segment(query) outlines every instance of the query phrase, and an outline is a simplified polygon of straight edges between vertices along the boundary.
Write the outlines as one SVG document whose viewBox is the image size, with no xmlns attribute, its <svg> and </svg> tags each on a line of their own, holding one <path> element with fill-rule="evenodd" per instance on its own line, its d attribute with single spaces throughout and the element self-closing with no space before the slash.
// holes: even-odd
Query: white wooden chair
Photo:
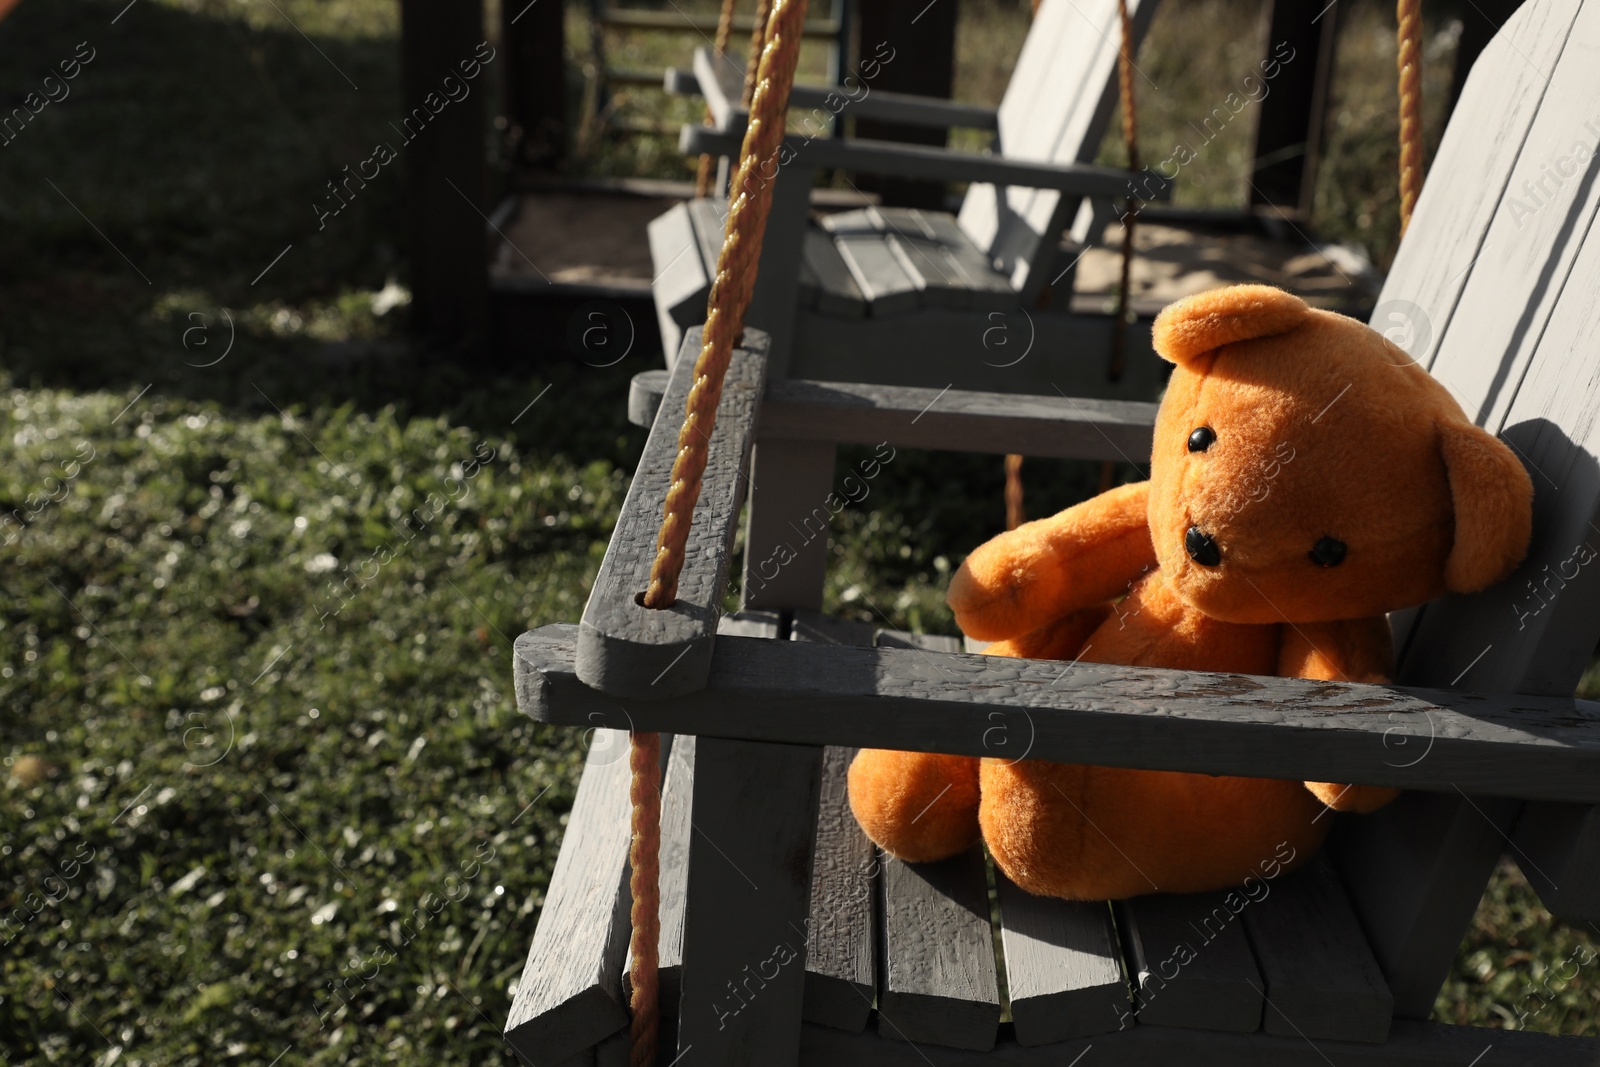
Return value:
<svg viewBox="0 0 1600 1067">
<path fill-rule="evenodd" d="M 775 188 L 757 288 L 746 322 L 770 335 L 772 376 L 901 384 L 937 381 L 963 388 L 1011 392 L 1049 392 L 1052 384 L 1075 396 L 1154 397 L 1162 381 L 1161 365 L 1149 346 L 1148 324 L 1130 326 L 1127 359 L 1119 381 L 1108 380 L 1113 319 L 1038 306 L 1050 285 L 1071 294 L 1071 270 L 1083 245 L 1098 239 L 1118 200 L 1134 190 L 1146 200 L 1170 197 L 1170 184 L 1150 171 L 1131 182 L 1128 173 L 1092 165 L 1116 100 L 1116 67 L 1121 34 L 1116 0 L 1043 0 L 998 109 L 877 91 L 861 72 L 839 90 L 796 86 L 790 97 L 792 133 Z M 702 323 L 726 213 L 725 199 L 698 199 L 668 211 L 649 226 L 657 317 L 670 364 L 685 328 Z M 912 209 L 863 209 L 810 222 L 807 199 L 817 169 L 971 182 L 959 215 Z M 714 124 L 684 126 L 680 147 L 687 153 L 735 157 L 749 116 L 740 106 L 739 71 L 701 48 L 691 73 L 668 72 L 668 88 L 705 94 Z M 836 115 L 997 132 L 997 151 L 987 154 L 827 135 Z M 1143 38 L 1157 0 L 1131 0 L 1135 38 Z M 864 44 L 864 63 L 917 61 Z M 1073 242 L 1064 247 L 1059 236 L 1071 225 Z"/>
<path fill-rule="evenodd" d="M 1408 350 L 1523 457 L 1536 483 L 1534 543 L 1516 575 L 1480 595 L 1451 597 L 1394 619 L 1401 666 L 1395 685 L 1369 686 L 1081 664 L 1064 677 L 1058 664 L 961 655 L 952 642 L 827 621 L 817 614 L 826 538 L 794 543 L 831 486 L 833 446 L 845 442 L 1093 458 L 1148 455 L 1153 404 L 770 379 L 767 337 L 750 330 L 728 373 L 676 606 L 651 612 L 634 601 L 645 585 L 693 359 L 636 378 L 630 413 L 654 427 L 580 625 L 543 626 L 516 642 L 518 705 L 536 719 L 597 731 L 507 1028 L 507 1039 L 529 1064 L 610 1064 L 626 1060 L 627 793 L 624 729 L 672 732 L 662 826 L 663 1064 L 977 1064 L 1086 1064 L 1589 1065 L 1600 1063 L 1600 1041 L 1436 1024 L 1426 1019 L 1495 863 L 1508 847 L 1556 917 L 1600 920 L 1600 705 L 1571 697 L 1600 636 L 1600 568 L 1587 565 L 1600 541 L 1600 162 L 1586 107 L 1600 92 L 1600 0 L 1529 0 L 1481 56 L 1448 129 L 1373 323 L 1407 330 Z M 1236 911 L 1212 896 L 1140 898 L 1111 907 L 1029 897 L 997 877 L 1002 961 L 997 967 L 981 852 L 930 866 L 879 861 L 845 808 L 842 769 L 855 746 L 889 747 L 1399 786 L 1410 791 L 1377 815 L 1340 819 L 1322 859 Z M 749 488 L 744 611 L 718 619 L 746 482 Z M 1198 950 L 1174 969 L 1171 948 L 1182 940 Z M 750 571 L 778 555 L 781 581 Z"/>
</svg>

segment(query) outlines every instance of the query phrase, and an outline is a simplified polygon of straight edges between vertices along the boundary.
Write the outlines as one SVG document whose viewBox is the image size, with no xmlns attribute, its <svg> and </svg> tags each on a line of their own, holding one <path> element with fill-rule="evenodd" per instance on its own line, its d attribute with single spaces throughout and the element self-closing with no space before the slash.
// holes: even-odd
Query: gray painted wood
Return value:
<svg viewBox="0 0 1600 1067">
<path fill-rule="evenodd" d="M 883 234 L 876 232 L 859 233 L 835 231 L 834 244 L 853 279 L 867 301 L 870 315 L 887 315 L 908 311 L 918 306 L 920 289 L 917 279 L 908 274 L 900 260 L 888 246 Z"/>
<path fill-rule="evenodd" d="M 777 380 L 790 376 L 788 368 L 795 335 L 794 325 L 799 308 L 797 292 L 805 238 L 809 225 L 812 174 L 804 168 L 782 164 L 773 179 L 772 196 L 757 273 L 758 278 L 745 319 L 746 328 L 764 331 L 768 337 L 768 379 Z M 736 145 L 730 156 L 736 158 L 739 150 Z"/>
<path fill-rule="evenodd" d="M 627 737 L 622 731 L 598 730 L 593 738 L 568 825 L 505 1029 L 505 1039 L 533 1067 L 556 1064 L 595 1045 L 628 1022 L 621 987 L 622 964 L 627 949 L 629 896 L 626 881 L 629 828 Z"/>
<path fill-rule="evenodd" d="M 946 213 L 916 209 L 903 209 L 925 236 L 939 242 L 966 280 L 971 305 L 979 310 L 1009 310 L 1019 303 L 1019 296 L 1012 288 L 1009 278 L 997 270 L 987 254 L 978 248 L 952 215 Z"/>
<path fill-rule="evenodd" d="M 1113 0 L 1046 0 L 1041 4 L 998 111 L 999 144 L 1008 157 L 1061 164 L 1090 161 L 1096 156 L 1115 102 L 1115 75 L 1120 36 L 1117 5 Z M 1020 182 L 974 178 L 962 206 L 959 223 L 979 247 L 999 259 L 1015 287 L 1028 303 L 1048 279 L 1044 274 L 1054 257 L 1057 235 L 1076 210 L 1076 199 L 1042 186 L 1026 188 Z M 1130 3 L 1135 41 L 1142 40 L 1155 11 L 1154 0 Z M 1102 195 L 1118 197 L 1123 191 L 1112 191 Z"/>
<path fill-rule="evenodd" d="M 707 279 L 714 278 L 718 261 L 725 236 L 726 217 L 728 209 L 727 200 L 719 198 L 696 198 L 687 202 L 690 219 Z M 704 321 L 703 309 L 701 317 L 694 325 Z"/>
<path fill-rule="evenodd" d="M 1033 739 L 1033 758 L 1220 774 L 1257 775 L 1544 799 L 1600 801 L 1600 704 L 1569 699 L 1471 694 L 1395 686 L 1372 686 L 1082 663 L 1066 674 L 1057 662 L 894 649 L 726 638 L 719 641 L 708 687 L 692 697 L 632 703 L 626 715 L 613 701 L 583 686 L 572 671 L 573 628 L 555 624 L 524 635 L 517 641 L 517 695 L 521 710 L 538 720 L 579 726 L 607 725 L 804 744 L 838 744 L 984 755 L 983 739 L 999 712 Z M 1427 731 L 1437 731 L 1428 757 L 1405 766 L 1388 762 L 1395 730 Z"/>
<path fill-rule="evenodd" d="M 1512 853 L 1547 909 L 1557 918 L 1570 923 L 1600 923 L 1600 808 L 1590 805 L 1541 803 L 1529 803 L 1521 814 L 1512 841 Z"/>
<path fill-rule="evenodd" d="M 662 788 L 659 865 L 660 906 L 659 910 L 658 967 L 660 1004 L 661 1048 L 675 1048 L 678 1010 L 681 999 L 684 927 L 687 901 L 694 755 L 697 739 L 689 734 L 673 738 Z M 631 997 L 631 949 L 623 981 L 625 994 Z"/>
<path fill-rule="evenodd" d="M 667 747 L 667 765 L 663 781 L 660 833 L 660 896 L 658 954 L 661 1014 L 660 1048 L 676 1048 L 678 1012 L 681 996 L 683 950 L 688 883 L 694 758 L 697 739 L 690 735 L 674 737 L 669 735 L 662 738 Z M 780 620 L 775 613 L 745 612 L 726 616 L 719 621 L 718 634 L 776 639 Z M 625 1000 L 629 995 L 628 965 L 623 966 L 623 988 Z M 626 1042 L 622 1052 L 626 1063 Z"/>
<path fill-rule="evenodd" d="M 878 629 L 873 636 L 873 646 L 883 648 L 903 648 L 920 649 L 931 652 L 949 653 L 962 651 L 962 639 L 945 635 L 931 634 L 920 634 L 889 629 Z"/>
<path fill-rule="evenodd" d="M 1484 238 L 1497 212 L 1535 115 L 1545 98 L 1549 77 L 1567 41 L 1579 6 L 1578 0 L 1524 4 L 1480 56 L 1464 86 L 1455 111 L 1462 121 L 1450 123 L 1432 163 L 1409 230 L 1388 276 L 1372 323 L 1426 366 L 1431 366 L 1470 271 L 1484 250 Z M 1418 323 L 1412 308 L 1420 309 L 1426 320 Z"/>
<path fill-rule="evenodd" d="M 1130 176 L 1125 170 L 1086 163 L 1044 163 L 921 145 L 863 139 L 811 139 L 793 134 L 785 139 L 786 155 L 794 158 L 795 170 L 838 169 L 873 172 L 906 177 L 1007 184 L 1079 196 L 1120 198 L 1135 190 L 1142 196 L 1147 190 L 1151 201 L 1170 200 L 1174 184 L 1150 169 Z M 680 132 L 679 150 L 687 155 L 728 155 L 737 153 L 743 134 L 700 125 L 685 125 Z"/>
<path fill-rule="evenodd" d="M 1506 1031 L 1398 1020 L 1387 1044 L 1377 1045 L 1287 1038 L 1264 1034 L 1231 1034 L 1161 1027 L 1143 1027 L 1030 1049 L 1005 1038 L 991 1051 L 928 1050 L 868 1035 L 847 1034 L 821 1026 L 805 1026 L 802 1031 L 801 1063 L 808 1067 L 927 1067 L 931 1061 L 941 1067 L 1266 1067 L 1307 1067 L 1330 1064 L 1340 1067 L 1591 1067 L 1600 1062 L 1600 1042 L 1593 1038 L 1558 1037 L 1527 1031 Z"/>
<path fill-rule="evenodd" d="M 1334 860 L 1393 997 L 1395 1018 L 1426 1019 L 1450 967 L 1520 806 L 1517 801 L 1476 795 L 1470 800 L 1460 793 L 1410 792 L 1373 815 L 1338 819 L 1326 850 Z M 1346 781 L 1338 777 L 1313 780 Z"/>
<path fill-rule="evenodd" d="M 799 609 L 793 612 L 791 618 L 791 640 L 815 643 L 872 647 L 876 628 L 870 623 L 828 615 L 816 610 Z"/>
<path fill-rule="evenodd" d="M 742 78 L 738 67 L 715 55 L 711 48 L 701 47 L 696 49 L 693 58 L 693 69 L 701 95 L 705 98 L 708 110 L 717 126 L 724 129 L 738 127 L 741 131 L 748 118 L 748 113 L 742 106 Z"/>
<path fill-rule="evenodd" d="M 1062 396 L 1028 396 L 838 382 L 793 380 L 769 384 L 761 409 L 759 433 L 787 439 L 939 449 L 959 444 L 963 451 L 1022 454 L 1066 458 L 1113 458 L 1136 464 L 1148 461 L 1156 403 L 1136 401 L 1094 400 Z M 635 375 L 629 393 L 629 418 L 635 425 L 650 425 L 666 382 L 666 372 L 650 371 Z"/>
<path fill-rule="evenodd" d="M 1185 895 L 1156 894 L 1118 902 L 1115 906 L 1127 956 L 1138 1021 L 1144 1027 L 1169 1027 L 1251 1033 L 1262 1024 L 1262 983 L 1239 915 L 1248 899 L 1239 891 Z"/>
<path fill-rule="evenodd" d="M 758 443 L 753 458 L 752 485 L 743 564 L 742 603 L 745 608 L 820 608 L 828 556 L 831 517 L 843 508 L 843 499 L 833 492 L 835 448 L 831 442 L 787 440 L 768 436 Z"/>
<path fill-rule="evenodd" d="M 689 1063 L 793 1064 L 797 1063 L 807 949 L 805 928 L 810 912 L 810 870 L 816 824 L 821 749 L 699 737 L 695 754 L 691 837 L 678 1039 L 679 1056 L 690 1055 Z M 746 713 L 759 716 L 759 706 L 749 706 Z"/>
<path fill-rule="evenodd" d="M 754 422 L 765 379 L 766 337 L 747 329 L 743 348 L 733 351 L 709 445 L 709 458 L 694 513 L 676 603 L 668 609 L 647 609 L 637 599 L 647 587 L 686 398 L 692 382 L 701 332 L 689 331 L 606 552 L 580 624 L 578 672 L 587 684 L 614 696 L 654 698 L 694 691 L 703 685 L 709 667 L 754 434 Z"/>
<path fill-rule="evenodd" d="M 930 97 L 872 89 L 864 96 L 842 106 L 843 95 L 828 87 L 795 85 L 790 96 L 791 109 L 823 108 L 834 114 L 845 108 L 852 117 L 951 129 L 959 128 L 992 129 L 998 128 L 995 108 Z"/>
<path fill-rule="evenodd" d="M 875 879 L 880 865 L 875 849 L 855 820 L 848 803 L 847 774 L 854 749 L 831 747 L 824 751 L 810 904 L 803 1018 L 807 1021 L 856 1032 L 866 1029 L 873 1006 L 876 988 L 874 920 Z"/>
<path fill-rule="evenodd" d="M 1578 240 L 1594 213 L 1593 165 L 1559 183 L 1544 178 L 1585 131 L 1568 102 L 1594 90 L 1597 7 L 1554 0 L 1524 6 L 1479 59 L 1445 139 L 1373 321 L 1425 362 L 1479 423 L 1522 449 L 1555 450 L 1529 462 L 1538 470 L 1576 471 L 1579 487 L 1591 482 L 1593 448 L 1575 450 L 1562 438 L 1585 438 L 1584 379 L 1594 361 L 1554 354 L 1583 336 L 1588 297 L 1574 281 L 1580 274 Z M 1426 1017 L 1517 815 L 1517 804 L 1487 800 L 1466 794 L 1407 798 L 1368 818 L 1341 820 L 1330 843 L 1350 896 L 1394 995 L 1397 1016 Z M 1528 575 L 1521 573 L 1477 597 L 1452 597 L 1395 620 L 1402 651 L 1399 679 L 1416 684 L 1457 685 L 1491 693 L 1524 690 L 1571 693 L 1575 648 L 1596 636 L 1594 609 L 1565 594 L 1524 628 L 1515 607 Z M 1547 551 L 1592 515 L 1582 487 L 1553 508 L 1552 480 L 1536 475 L 1534 568 L 1571 553 L 1570 542 L 1553 558 Z M 1432 726 L 1406 727 L 1411 745 L 1392 759 L 1431 759 Z M 1527 212 L 1528 183 L 1545 180 L 1541 209 Z M 1593 578 L 1579 573 L 1579 584 L 1593 597 Z"/>
<path fill-rule="evenodd" d="M 1264 983 L 1264 1031 L 1288 1037 L 1381 1043 L 1389 1034 L 1394 1001 L 1338 878 L 1325 859 L 1318 857 L 1297 871 L 1270 881 L 1247 884 L 1252 900 L 1241 913 Z"/>
<path fill-rule="evenodd" d="M 658 308 L 666 310 L 674 322 L 682 329 L 697 325 L 704 320 L 706 295 L 709 291 L 710 275 L 704 265 L 687 204 L 678 204 L 651 221 L 646 228 L 653 263 L 657 264 L 657 276 L 652 285 L 652 294 Z"/>
<path fill-rule="evenodd" d="M 880 872 L 884 972 L 879 998 L 879 1035 L 909 1042 L 979 1050 L 992 1049 L 996 1040 L 1000 1008 L 984 861 L 981 849 L 976 848 L 938 863 L 910 864 L 886 856 Z"/>
<path fill-rule="evenodd" d="M 630 1033 L 625 1029 L 603 1040 L 594 1050 L 594 1067 L 629 1067 L 631 1048 Z"/>
<path fill-rule="evenodd" d="M 812 228 L 806 232 L 804 247 L 804 267 L 815 275 L 817 290 L 813 304 L 819 313 L 845 317 L 859 318 L 867 315 L 867 301 L 828 234 Z"/>
<path fill-rule="evenodd" d="M 1036 1046 L 1118 1030 L 1134 1024 L 1130 993 L 1124 977 L 1120 947 L 1107 902 L 1076 902 L 1032 895 L 1019 888 L 996 869 L 1005 972 L 1015 1038 L 1020 1045 Z"/>
</svg>

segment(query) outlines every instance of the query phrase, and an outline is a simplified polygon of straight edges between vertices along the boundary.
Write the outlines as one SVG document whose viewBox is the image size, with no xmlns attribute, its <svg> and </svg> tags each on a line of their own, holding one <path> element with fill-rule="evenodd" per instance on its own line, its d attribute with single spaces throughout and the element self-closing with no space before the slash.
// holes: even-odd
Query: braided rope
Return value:
<svg viewBox="0 0 1600 1067">
<path fill-rule="evenodd" d="M 731 39 L 736 0 L 723 0 L 713 45 L 716 58 L 720 60 L 725 56 Z M 713 156 L 704 153 L 699 157 L 695 191 L 695 198 L 704 198 L 709 194 L 712 176 L 716 162 Z M 713 118 L 708 104 L 702 125 L 713 126 Z"/>
<path fill-rule="evenodd" d="M 1141 168 L 1138 146 L 1138 117 L 1134 86 L 1134 34 L 1128 0 L 1118 0 L 1121 31 L 1118 68 L 1119 96 L 1121 108 L 1123 137 L 1130 172 L 1138 172 Z M 1134 253 L 1135 222 L 1140 203 L 1130 195 L 1123 221 L 1120 276 L 1115 329 L 1108 377 L 1113 382 L 1119 381 L 1125 367 L 1127 331 L 1131 301 L 1131 270 Z"/>
<path fill-rule="evenodd" d="M 658 979 L 660 807 L 661 803 L 660 736 L 655 732 L 638 732 L 630 734 L 630 800 L 632 807 L 632 836 L 630 848 L 631 927 L 630 998 L 630 1067 L 648 1067 L 655 1062 L 659 1028 L 659 983 Z"/>
<path fill-rule="evenodd" d="M 1400 139 L 1400 220 L 1402 237 L 1408 226 L 1423 183 L 1423 158 L 1421 59 L 1421 42 L 1422 28 L 1420 0 L 1398 0 L 1397 8 Z"/>
<path fill-rule="evenodd" d="M 743 318 L 754 287 L 792 83 L 799 50 L 806 0 L 774 0 L 749 122 L 732 186 L 726 235 L 711 288 L 701 350 L 688 398 L 649 585 L 643 602 L 650 608 L 667 608 L 674 603 L 693 509 L 698 499 L 710 435 L 733 345 L 743 332 Z"/>
<path fill-rule="evenodd" d="M 708 456 L 707 448 L 734 342 L 743 334 L 743 319 L 754 287 L 808 0 L 773 0 L 767 28 L 750 105 L 751 113 L 732 187 L 726 233 L 708 303 L 708 314 L 668 491 L 645 606 L 662 610 L 674 604 L 690 526 Z M 630 1064 L 645 1067 L 655 1062 L 659 1033 L 658 943 L 659 937 L 660 735 L 634 732 L 630 737 L 632 826 L 630 887 L 632 891 Z"/>
</svg>

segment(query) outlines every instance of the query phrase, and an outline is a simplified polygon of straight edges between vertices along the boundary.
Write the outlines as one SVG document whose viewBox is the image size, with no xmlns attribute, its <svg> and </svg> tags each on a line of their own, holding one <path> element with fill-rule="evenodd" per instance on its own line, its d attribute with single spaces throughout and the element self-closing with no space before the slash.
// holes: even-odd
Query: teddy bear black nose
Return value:
<svg viewBox="0 0 1600 1067">
<path fill-rule="evenodd" d="M 1220 551 L 1214 539 L 1194 526 L 1190 526 L 1185 535 L 1185 546 L 1187 553 L 1193 561 L 1202 566 L 1211 567 L 1221 563 Z"/>
<path fill-rule="evenodd" d="M 1318 540 L 1309 554 L 1310 559 L 1321 567 L 1328 568 L 1337 566 L 1344 561 L 1347 551 L 1347 547 L 1345 543 L 1329 536 L 1324 536 Z"/>
<path fill-rule="evenodd" d="M 1208 426 L 1201 426 L 1192 431 L 1187 440 L 1187 447 L 1189 452 L 1205 452 L 1216 439 L 1215 432 Z"/>
</svg>

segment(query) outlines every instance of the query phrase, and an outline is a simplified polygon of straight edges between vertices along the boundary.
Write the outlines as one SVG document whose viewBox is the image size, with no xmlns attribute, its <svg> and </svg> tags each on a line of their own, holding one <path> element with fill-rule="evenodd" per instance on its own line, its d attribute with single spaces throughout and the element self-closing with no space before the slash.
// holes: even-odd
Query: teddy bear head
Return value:
<svg viewBox="0 0 1600 1067">
<path fill-rule="evenodd" d="M 1447 591 L 1476 591 L 1506 576 L 1525 554 L 1531 531 L 1532 483 L 1511 449 L 1469 421 L 1445 387 L 1379 333 L 1349 317 L 1311 308 L 1291 294 L 1267 286 L 1234 286 L 1193 296 L 1167 307 L 1154 322 L 1153 346 L 1175 366 L 1155 423 L 1148 506 L 1149 526 L 1158 563 L 1180 597 L 1208 616 L 1238 623 L 1318 622 L 1372 616 L 1427 601 Z"/>
</svg>

